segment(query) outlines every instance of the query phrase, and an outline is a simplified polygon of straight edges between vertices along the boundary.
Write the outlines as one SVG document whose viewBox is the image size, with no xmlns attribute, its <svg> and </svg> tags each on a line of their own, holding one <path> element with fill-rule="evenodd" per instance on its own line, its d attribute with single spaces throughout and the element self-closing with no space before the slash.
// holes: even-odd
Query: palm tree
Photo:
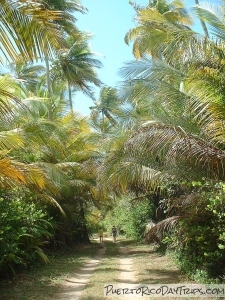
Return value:
<svg viewBox="0 0 225 300">
<path fill-rule="evenodd" d="M 94 102 L 95 106 L 91 106 L 90 108 L 92 111 L 92 116 L 96 118 L 99 114 L 100 112 L 102 116 L 102 123 L 104 127 L 104 118 L 106 117 L 113 126 L 117 125 L 116 116 L 122 111 L 119 109 L 119 105 L 123 103 L 122 102 L 119 98 L 117 94 L 117 90 L 114 88 L 103 86 L 100 91 L 99 99 L 95 101 Z"/>
<path fill-rule="evenodd" d="M 153 59 L 146 55 L 138 61 L 129 63 L 121 71 L 126 81 L 121 88 L 122 97 L 138 104 L 137 98 L 145 100 L 149 107 L 149 120 L 139 125 L 125 142 L 122 152 L 110 153 L 108 162 L 112 161 L 122 153 L 127 162 L 138 162 L 141 167 L 147 169 L 149 174 L 153 174 L 152 170 L 158 171 L 157 186 L 161 188 L 166 186 L 170 188 L 171 181 L 179 187 L 183 194 L 170 194 L 161 198 L 169 197 L 168 202 L 164 201 L 164 208 L 168 208 L 167 204 L 176 207 L 170 214 L 170 218 L 164 221 L 150 231 L 148 238 L 152 238 L 157 229 L 164 228 L 170 224 L 176 224 L 186 209 L 185 203 L 194 204 L 198 197 L 190 198 L 193 191 L 187 186 L 182 188 L 181 181 L 200 180 L 204 179 L 218 181 L 224 179 L 225 148 L 224 115 L 224 54 L 224 31 L 225 33 L 223 11 L 219 6 L 214 10 L 218 14 L 213 14 L 212 7 L 195 7 L 194 12 L 208 24 L 218 40 L 209 40 L 205 36 L 201 37 L 191 30 L 176 26 L 176 35 L 170 34 L 175 32 L 172 27 L 161 19 L 158 26 L 160 31 L 162 22 L 169 37 L 165 44 L 160 38 L 156 43 L 159 49 L 163 49 L 163 59 L 160 55 Z M 155 185 L 155 177 L 149 176 L 146 180 L 145 186 L 138 177 L 138 181 L 147 197 Z M 114 182 L 123 168 L 118 165 L 117 170 L 108 168 L 107 178 L 114 178 Z M 185 37 L 184 32 L 187 32 L 185 45 L 189 44 L 190 48 L 183 47 L 181 52 L 181 45 L 177 37 Z M 127 176 L 125 182 L 130 183 L 138 171 L 133 174 L 130 170 L 131 177 Z M 150 47 L 147 51 L 152 54 Z M 126 178 L 122 174 L 119 178 Z M 171 52 L 167 52 L 166 46 Z"/>
<path fill-rule="evenodd" d="M 18 185 L 24 185 L 35 188 L 37 190 L 46 188 L 46 186 L 50 186 L 50 184 L 42 170 L 37 166 L 36 166 L 30 161 L 28 162 L 23 159 L 18 159 L 18 152 L 22 156 L 23 151 L 20 150 L 26 148 L 27 138 L 31 133 L 30 131 L 27 136 L 23 126 L 26 122 L 22 118 L 29 115 L 30 111 L 21 99 L 24 94 L 19 83 L 12 77 L 8 75 L 0 76 L 0 108 L 1 112 L 0 135 L 0 162 L 1 166 L 0 179 L 0 184 L 2 188 L 7 188 Z"/>
<path fill-rule="evenodd" d="M 170 49 L 177 52 L 179 57 L 183 57 L 177 59 L 177 55 L 169 56 L 164 51 L 164 60 L 162 61 L 145 57 L 139 61 L 130 63 L 120 71 L 128 82 L 125 86 L 129 87 L 129 81 L 142 83 L 140 87 L 133 90 L 130 94 L 136 102 L 137 97 L 142 97 L 148 101 L 149 105 L 149 111 L 157 124 L 148 123 L 144 124 L 144 128 L 147 128 L 145 137 L 145 129 L 140 128 L 140 132 L 136 134 L 129 145 L 134 149 L 133 141 L 137 141 L 138 147 L 135 155 L 140 154 L 143 150 L 143 157 L 146 157 L 147 153 L 153 154 L 153 148 L 157 149 L 155 155 L 166 157 L 166 163 L 170 162 L 169 158 L 173 153 L 173 157 L 181 160 L 185 157 L 191 163 L 193 167 L 197 165 L 200 169 L 202 164 L 203 170 L 207 166 L 209 176 L 218 176 L 223 177 L 223 156 L 224 126 L 224 104 L 223 76 L 222 76 L 224 65 L 222 59 L 224 55 L 223 46 L 224 43 L 222 39 L 224 30 L 224 26 L 220 17 L 213 14 L 211 9 L 196 7 L 195 12 L 202 18 L 209 23 L 216 35 L 221 37 L 220 41 L 215 42 L 202 38 L 195 41 L 195 47 L 190 49 L 183 49 L 180 55 L 178 51 L 180 47 L 179 43 L 175 46 L 176 37 L 174 37 L 174 41 L 169 39 Z M 170 24 L 164 23 L 167 33 L 170 29 Z M 195 33 L 188 28 L 189 36 L 195 36 Z M 182 127 L 183 135 L 177 127 L 178 126 Z M 148 145 L 143 148 L 145 138 Z M 184 32 L 182 26 L 178 31 Z M 124 95 L 124 84 L 121 91 Z M 219 164 L 216 172 L 215 165 Z M 161 23 L 157 26 L 161 29 Z M 216 156 L 219 160 L 214 160 Z M 155 139 L 151 134 L 155 135 Z M 177 141 L 175 137 L 179 137 Z"/>
<path fill-rule="evenodd" d="M 22 71 L 29 71 L 20 64 L 18 71 L 18 78 L 23 78 L 23 91 L 17 79 L 8 76 L 0 76 L 0 108 L 1 114 L 0 163 L 1 167 L 0 178 L 1 188 L 9 188 L 17 185 L 29 187 L 36 199 L 51 201 L 57 208 L 55 215 L 59 215 L 60 204 L 66 212 L 72 211 L 73 215 L 71 221 L 79 217 L 79 213 L 83 214 L 80 218 L 82 222 L 78 222 L 77 226 L 83 226 L 83 233 L 85 233 L 85 225 L 84 214 L 88 201 L 96 201 L 95 196 L 97 194 L 95 185 L 96 153 L 96 147 L 88 144 L 85 139 L 86 131 L 90 134 L 90 127 L 85 120 L 75 114 L 65 114 L 64 81 L 60 84 L 49 80 L 46 87 L 42 79 L 38 82 L 36 95 L 33 89 L 29 99 L 24 98 L 29 93 L 26 89 L 26 79 Z M 17 62 L 18 54 L 22 56 L 25 61 L 33 61 L 44 57 L 48 60 L 54 57 L 55 51 L 63 47 L 62 53 L 77 56 L 77 68 L 72 81 L 64 76 L 70 85 L 72 84 L 90 94 L 89 83 L 100 84 L 93 69 L 93 65 L 100 66 L 99 62 L 93 58 L 84 40 L 79 40 L 70 52 L 67 48 L 67 44 L 63 38 L 68 34 L 78 37 L 76 28 L 73 24 L 74 18 L 69 12 L 74 11 L 74 3 L 78 12 L 84 9 L 75 1 L 51 1 L 47 10 L 46 1 L 35 2 L 13 1 L 0 1 L 1 21 L 0 49 L 8 62 Z M 66 12 L 51 10 L 56 8 L 55 4 L 68 4 Z M 61 19 L 67 14 L 67 22 Z M 52 107 L 49 108 L 49 96 Z M 77 229 L 73 223 L 73 231 Z M 63 30 L 62 25 L 68 27 Z M 36 72 L 36 67 L 31 70 Z M 86 232 L 84 239 L 88 237 Z"/>
<path fill-rule="evenodd" d="M 86 208 L 88 208 L 89 204 L 96 200 L 95 196 L 96 166 L 95 158 L 97 150 L 95 146 L 91 145 L 85 136 L 91 131 L 86 119 L 75 113 L 71 113 L 57 120 L 54 130 L 48 132 L 48 142 L 44 145 L 42 144 L 40 148 L 41 157 L 37 163 L 58 186 L 59 195 L 55 198 L 67 215 L 67 220 L 57 213 L 53 217 L 59 218 L 62 225 L 58 230 L 60 238 L 66 241 L 66 237 L 70 240 L 75 237 L 81 241 L 88 242 L 89 240 L 86 226 L 85 215 Z M 70 224 L 68 228 L 68 221 Z M 80 236 L 74 236 L 78 234 Z"/>
<path fill-rule="evenodd" d="M 55 80 L 62 80 L 66 81 L 68 86 L 69 102 L 71 112 L 73 111 L 72 94 L 72 86 L 76 89 L 81 91 L 93 99 L 93 92 L 91 86 L 88 84 L 93 84 L 97 86 L 101 86 L 101 82 L 98 78 L 94 68 L 100 68 L 102 65 L 100 61 L 94 58 L 95 53 L 90 51 L 86 40 L 86 36 L 84 35 L 82 36 L 77 36 L 77 39 L 72 38 L 72 46 L 68 48 L 61 49 L 57 54 L 57 56 L 53 63 L 52 73 Z"/>
<path fill-rule="evenodd" d="M 20 85 L 23 89 L 25 93 L 29 92 L 33 95 L 36 91 L 36 88 L 41 75 L 45 72 L 45 70 L 44 66 L 40 65 L 35 65 L 32 63 L 24 60 L 22 56 L 18 56 L 18 57 L 15 62 L 11 62 L 7 67 L 11 73 L 17 80 Z M 7 70 L 6 73 L 8 73 Z"/>
<path fill-rule="evenodd" d="M 131 3 L 136 11 L 137 15 L 136 17 L 138 24 L 135 28 L 130 30 L 125 37 L 125 42 L 129 43 L 133 41 L 133 54 L 137 59 L 141 58 L 145 54 L 150 54 L 151 56 L 160 58 L 172 50 L 168 46 L 168 44 L 177 37 L 176 43 L 182 44 L 184 39 L 189 33 L 189 28 L 187 26 L 192 24 L 192 19 L 183 5 L 182 1 L 173 1 L 168 4 L 163 0 L 159 1 L 150 1 L 148 6 L 144 8 L 135 6 Z M 180 34 L 178 37 L 178 31 Z"/>
<path fill-rule="evenodd" d="M 69 0 L 58 0 L 56 1 L 49 0 L 45 1 L 41 1 L 46 9 L 61 11 L 63 17 L 60 19 L 56 19 L 55 22 L 58 25 L 62 28 L 63 28 L 63 32 L 64 34 L 76 37 L 80 34 L 77 28 L 74 23 L 76 19 L 75 20 L 74 14 L 75 12 L 79 12 L 84 13 L 86 9 L 82 6 L 80 4 L 78 0 L 73 1 Z M 53 117 L 52 114 L 52 109 L 51 109 L 54 105 L 52 102 L 52 88 L 51 84 L 50 71 L 49 56 L 47 52 L 44 55 L 46 67 L 46 79 L 48 94 L 50 100 L 49 117 L 51 121 Z"/>
<path fill-rule="evenodd" d="M 56 23 L 63 27 L 63 29 L 66 33 L 67 35 L 72 36 L 70 35 L 76 36 L 79 31 L 76 26 L 75 23 L 76 22 L 75 13 L 79 12 L 80 13 L 84 13 L 88 10 L 83 6 L 81 5 L 79 0 L 45 0 L 47 1 L 40 0 L 40 1 L 45 8 L 46 9 L 53 11 L 61 11 L 63 16 L 63 17 L 57 20 L 55 20 Z"/>
<path fill-rule="evenodd" d="M 75 113 L 68 114 L 65 109 L 65 100 L 61 94 L 65 89 L 63 85 L 57 87 L 53 86 L 54 93 L 52 97 L 54 101 L 53 119 L 51 122 L 48 117 L 48 99 L 44 97 L 46 90 L 40 86 L 39 97 L 24 100 L 29 109 L 29 113 L 17 110 L 19 117 L 15 119 L 17 126 L 19 126 L 24 138 L 23 151 L 21 149 L 11 149 L 11 155 L 18 160 L 37 168 L 43 172 L 45 181 L 45 187 L 42 191 L 38 190 L 33 190 L 34 195 L 38 199 L 49 201 L 57 207 L 51 207 L 49 210 L 55 221 L 59 221 L 63 225 L 58 227 L 58 238 L 62 238 L 62 242 L 70 242 L 74 231 L 78 230 L 73 223 L 77 220 L 76 226 L 80 227 L 82 225 L 82 232 L 83 240 L 88 240 L 87 231 L 85 225 L 84 213 L 89 205 L 89 201 L 95 201 L 95 168 L 96 146 L 90 143 L 85 137 L 91 133 L 90 126 L 86 119 Z M 58 213 L 60 209 L 64 214 Z M 13 120 L 11 125 L 13 127 Z"/>
<path fill-rule="evenodd" d="M 134 74 L 138 71 L 142 74 L 152 74 L 137 80 L 145 82 L 145 86 L 138 90 L 132 96 L 143 94 L 144 100 L 149 95 L 147 99 L 149 107 L 149 122 L 144 122 L 139 128 L 126 145 L 127 154 L 144 160 L 152 163 L 158 160 L 164 163 L 161 166 L 164 171 L 168 164 L 168 171 L 174 173 L 176 166 L 178 169 L 175 174 L 183 176 L 180 166 L 185 167 L 184 162 L 189 162 L 184 169 L 184 172 L 192 166 L 193 170 L 197 167 L 198 173 L 194 172 L 195 175 L 218 177 L 223 178 L 224 155 L 222 144 L 218 145 L 224 140 L 224 126 L 223 101 L 221 96 L 215 93 L 216 84 L 214 79 L 214 86 L 210 88 L 210 78 L 207 73 L 201 72 L 201 78 L 199 70 L 194 74 L 191 67 L 192 76 L 192 80 L 189 76 L 189 71 L 186 75 L 162 62 L 155 62 L 147 59 L 141 61 L 141 65 L 136 61 L 128 67 L 135 67 Z M 130 79 L 132 69 L 128 69 L 127 71 Z M 202 175 L 199 170 L 207 173 Z M 179 84 L 182 79 L 183 85 Z"/>
</svg>

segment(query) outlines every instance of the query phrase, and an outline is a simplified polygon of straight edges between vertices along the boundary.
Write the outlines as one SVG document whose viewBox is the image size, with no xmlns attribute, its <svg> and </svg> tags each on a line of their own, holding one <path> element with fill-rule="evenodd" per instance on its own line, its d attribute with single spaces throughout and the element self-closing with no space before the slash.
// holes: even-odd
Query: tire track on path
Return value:
<svg viewBox="0 0 225 300">
<path fill-rule="evenodd" d="M 91 279 L 91 278 L 104 256 L 106 249 L 104 242 L 101 247 L 94 256 L 93 258 L 87 260 L 82 267 L 81 267 L 65 281 L 60 290 L 57 294 L 56 300 L 75 300 L 83 299 L 84 296 L 83 293 Z M 137 274 L 134 267 L 133 260 L 129 255 L 129 251 L 127 247 L 122 244 L 123 243 L 118 242 L 119 254 L 120 255 L 119 260 L 119 265 L 120 273 L 116 280 L 115 284 L 121 284 L 125 287 L 131 287 L 132 284 L 137 284 L 138 282 Z M 101 299 L 119 299 L 119 297 L 106 297 L 102 296 Z M 135 299 L 139 299 L 139 297 L 135 297 Z M 123 298 L 127 300 L 127 297 Z M 95 297 L 93 295 L 93 300 Z M 100 299 L 98 297 L 95 299 Z"/>
<path fill-rule="evenodd" d="M 91 259 L 87 260 L 87 262 L 75 272 L 72 276 L 67 279 L 65 283 L 61 289 L 60 293 L 57 294 L 57 300 L 78 300 L 82 295 L 82 293 L 90 279 L 95 270 L 103 257 L 106 249 L 105 247 L 101 247 L 98 251 L 96 255 Z"/>
<path fill-rule="evenodd" d="M 120 261 L 120 265 L 121 273 L 118 281 L 119 283 L 128 284 L 137 284 L 137 276 L 133 263 L 133 259 L 129 257 L 127 257 L 129 254 L 127 248 L 122 246 L 119 246 L 119 250 L 121 255 Z"/>
<path fill-rule="evenodd" d="M 129 258 L 130 254 L 129 249 L 125 246 L 120 246 L 119 248 L 121 257 L 120 260 L 120 266 L 121 272 L 118 280 L 118 284 L 123 285 L 123 288 L 130 288 L 132 289 L 134 284 L 138 284 L 139 282 L 139 280 L 137 272 L 136 272 L 133 259 L 130 256 Z M 138 295 L 123 295 L 123 299 L 143 299 L 143 297 L 141 297 Z M 117 296 L 116 299 L 119 299 Z"/>
</svg>

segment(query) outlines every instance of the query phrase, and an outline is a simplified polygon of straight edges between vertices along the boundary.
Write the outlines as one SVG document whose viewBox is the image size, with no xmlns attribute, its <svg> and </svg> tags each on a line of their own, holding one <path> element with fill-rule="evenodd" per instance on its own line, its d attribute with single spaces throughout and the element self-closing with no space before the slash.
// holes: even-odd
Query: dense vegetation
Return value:
<svg viewBox="0 0 225 300">
<path fill-rule="evenodd" d="M 120 72 L 123 79 L 117 87 L 107 87 L 99 79 L 96 72 L 102 65 L 88 47 L 89 35 L 78 30 L 75 17 L 87 10 L 76 0 L 40 1 L 18 1 L 0 0 L 0 28 L 2 73 L 0 79 L 0 274 L 13 273 L 21 268 L 30 267 L 38 258 L 47 263 L 46 248 L 58 248 L 82 242 L 88 243 L 90 234 L 100 225 L 109 231 L 112 223 L 128 236 L 138 239 L 146 238 L 148 242 L 164 243 L 175 255 L 182 269 L 196 279 L 207 281 L 223 279 L 225 267 L 225 235 L 223 226 L 225 222 L 224 199 L 225 125 L 224 105 L 225 33 L 224 6 L 212 4 L 196 5 L 189 13 L 181 1 L 150 0 L 146 7 L 141 7 L 130 1 L 136 13 L 136 26 L 125 35 L 125 42 L 133 45 L 134 60 L 121 67 Z M 86 118 L 79 115 L 73 106 L 72 93 L 79 90 L 93 98 L 90 117 Z M 201 20 L 202 34 L 192 30 L 194 18 Z M 93 86 L 101 87 L 99 99 L 94 98 Z M 145 236 L 146 225 L 150 225 L 149 230 Z"/>
</svg>

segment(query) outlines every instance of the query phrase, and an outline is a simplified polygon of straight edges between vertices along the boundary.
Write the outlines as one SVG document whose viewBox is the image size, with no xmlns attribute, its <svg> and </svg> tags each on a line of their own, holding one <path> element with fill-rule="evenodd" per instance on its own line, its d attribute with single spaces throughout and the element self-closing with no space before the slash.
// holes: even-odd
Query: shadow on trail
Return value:
<svg viewBox="0 0 225 300">
<path fill-rule="evenodd" d="M 117 278 L 116 283 L 121 284 L 119 283 L 127 285 L 128 284 L 134 284 L 133 280 L 125 279 L 127 280 L 122 279 L 124 280 L 120 279 L 118 279 Z M 129 277 L 129 274 L 128 275 Z"/>
<path fill-rule="evenodd" d="M 146 283 L 157 284 L 167 284 L 174 283 L 174 279 L 180 277 L 180 271 L 178 270 L 159 269 L 152 269 L 152 268 L 145 271 L 150 275 L 146 275 L 145 273 L 146 279 Z"/>
<path fill-rule="evenodd" d="M 86 298 L 82 298 L 79 300 L 103 300 L 104 299 L 103 296 L 98 296 L 100 297 L 96 296 L 89 296 Z M 119 299 L 117 296 L 118 300 L 119 300 Z"/>
<path fill-rule="evenodd" d="M 153 254 L 157 252 L 154 250 L 145 250 L 147 251 L 143 250 L 130 250 L 132 251 L 128 251 L 128 255 L 132 257 L 133 256 L 144 254 Z"/>
<path fill-rule="evenodd" d="M 121 271 L 121 269 L 119 268 L 103 268 L 99 267 L 96 271 L 95 269 L 95 272 L 108 272 L 117 271 Z"/>
</svg>

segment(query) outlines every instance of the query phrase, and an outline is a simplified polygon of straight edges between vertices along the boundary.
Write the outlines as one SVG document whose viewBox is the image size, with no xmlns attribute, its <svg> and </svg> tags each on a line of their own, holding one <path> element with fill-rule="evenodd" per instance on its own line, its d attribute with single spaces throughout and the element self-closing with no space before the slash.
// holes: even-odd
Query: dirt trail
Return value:
<svg viewBox="0 0 225 300">
<path fill-rule="evenodd" d="M 184 283 L 184 279 L 180 273 L 179 269 L 169 261 L 167 256 L 162 256 L 153 251 L 152 251 L 147 248 L 142 248 L 136 245 L 132 246 L 127 246 L 122 242 L 118 242 L 117 245 L 119 248 L 119 255 L 118 259 L 119 263 L 118 268 L 119 272 L 119 276 L 115 277 L 112 283 L 117 285 L 117 284 L 127 288 L 132 288 L 132 284 L 138 284 L 141 282 L 147 284 L 159 284 L 180 283 Z M 102 273 L 103 279 L 104 282 L 104 272 L 108 272 L 110 268 L 103 267 L 102 271 L 98 266 L 103 258 L 107 246 L 103 243 L 101 247 L 93 258 L 86 261 L 82 268 L 78 269 L 71 277 L 67 279 L 54 300 L 73 300 L 86 299 L 86 295 L 89 293 L 88 299 L 120 299 L 120 297 L 109 296 L 107 297 L 94 295 L 99 292 L 101 288 L 103 294 L 103 286 L 98 282 L 99 289 L 96 291 L 86 293 L 89 289 L 92 284 L 89 283 L 95 270 Z M 123 295 L 122 299 L 146 299 L 146 297 L 141 297 L 137 295 L 133 298 L 127 297 L 129 295 Z M 157 297 L 159 298 L 151 297 L 152 300 L 155 299 L 160 300 L 165 298 Z M 141 271 L 136 269 L 137 265 L 142 266 Z M 179 298 L 172 298 L 175 299 L 181 299 Z M 190 299 L 188 298 L 181 298 L 184 299 Z M 96 284 L 94 284 L 95 288 Z M 85 292 L 85 288 L 87 288 Z"/>
<path fill-rule="evenodd" d="M 104 255 L 106 248 L 104 242 L 101 247 L 93 258 L 86 261 L 85 264 L 67 279 L 57 296 L 56 300 L 77 300 L 81 298 L 84 291 L 92 275 L 96 269 Z M 137 278 L 136 273 L 134 269 L 133 262 L 132 258 L 127 257 L 127 251 L 126 247 L 124 247 L 118 242 L 117 244 L 119 248 L 120 258 L 119 260 L 121 272 L 117 282 L 123 284 L 133 284 L 137 283 Z"/>
<path fill-rule="evenodd" d="M 82 293 L 90 279 L 93 273 L 104 255 L 105 251 L 105 247 L 101 247 L 98 251 L 96 255 L 91 259 L 87 260 L 85 264 L 73 274 L 67 279 L 65 283 L 62 287 L 60 292 L 55 300 L 77 300 L 81 297 Z"/>
<path fill-rule="evenodd" d="M 130 284 L 134 284 L 138 283 L 137 280 L 137 275 L 135 271 L 133 263 L 133 259 L 129 257 L 127 257 L 127 251 L 126 247 L 120 246 L 119 247 L 121 255 L 120 262 L 120 267 L 121 271 L 120 276 L 118 282 L 121 283 Z"/>
<path fill-rule="evenodd" d="M 44 273 L 37 277 L 25 275 L 25 279 L 14 284 L 7 285 L 0 297 L 1 299 L 16 300 L 28 299 L 63 300 L 91 300 L 140 299 L 140 293 L 135 299 L 129 295 L 115 296 L 117 292 L 116 288 L 129 288 L 131 289 L 140 287 L 157 284 L 163 285 L 174 284 L 184 285 L 196 283 L 190 281 L 182 274 L 177 266 L 169 256 L 148 245 L 140 244 L 124 239 L 115 244 L 112 242 L 112 238 L 106 240 L 100 248 L 99 240 L 94 240 L 99 244 L 92 245 L 90 249 L 83 254 L 74 256 L 79 261 L 74 261 L 70 255 L 59 262 L 59 268 L 53 269 L 53 278 L 51 273 L 52 267 L 47 274 Z M 71 270 L 72 266 L 77 265 L 89 254 L 97 250 L 97 253 L 84 261 L 82 266 L 78 269 L 77 268 L 65 279 L 66 274 Z M 162 300 L 166 298 L 152 296 L 146 296 L 152 300 Z M 203 298 L 197 298 L 184 297 L 183 300 L 188 299 L 199 300 Z M 71 260 L 73 264 L 68 266 L 68 270 L 64 269 Z M 223 299 L 224 298 L 208 298 L 208 300 Z M 107 297 L 102 294 L 107 291 Z M 173 297 L 169 299 L 182 299 Z M 64 283 L 61 282 L 64 277 Z M 142 297 L 141 299 L 146 299 L 146 297 Z M 62 273 L 60 268 L 62 265 Z"/>
</svg>

